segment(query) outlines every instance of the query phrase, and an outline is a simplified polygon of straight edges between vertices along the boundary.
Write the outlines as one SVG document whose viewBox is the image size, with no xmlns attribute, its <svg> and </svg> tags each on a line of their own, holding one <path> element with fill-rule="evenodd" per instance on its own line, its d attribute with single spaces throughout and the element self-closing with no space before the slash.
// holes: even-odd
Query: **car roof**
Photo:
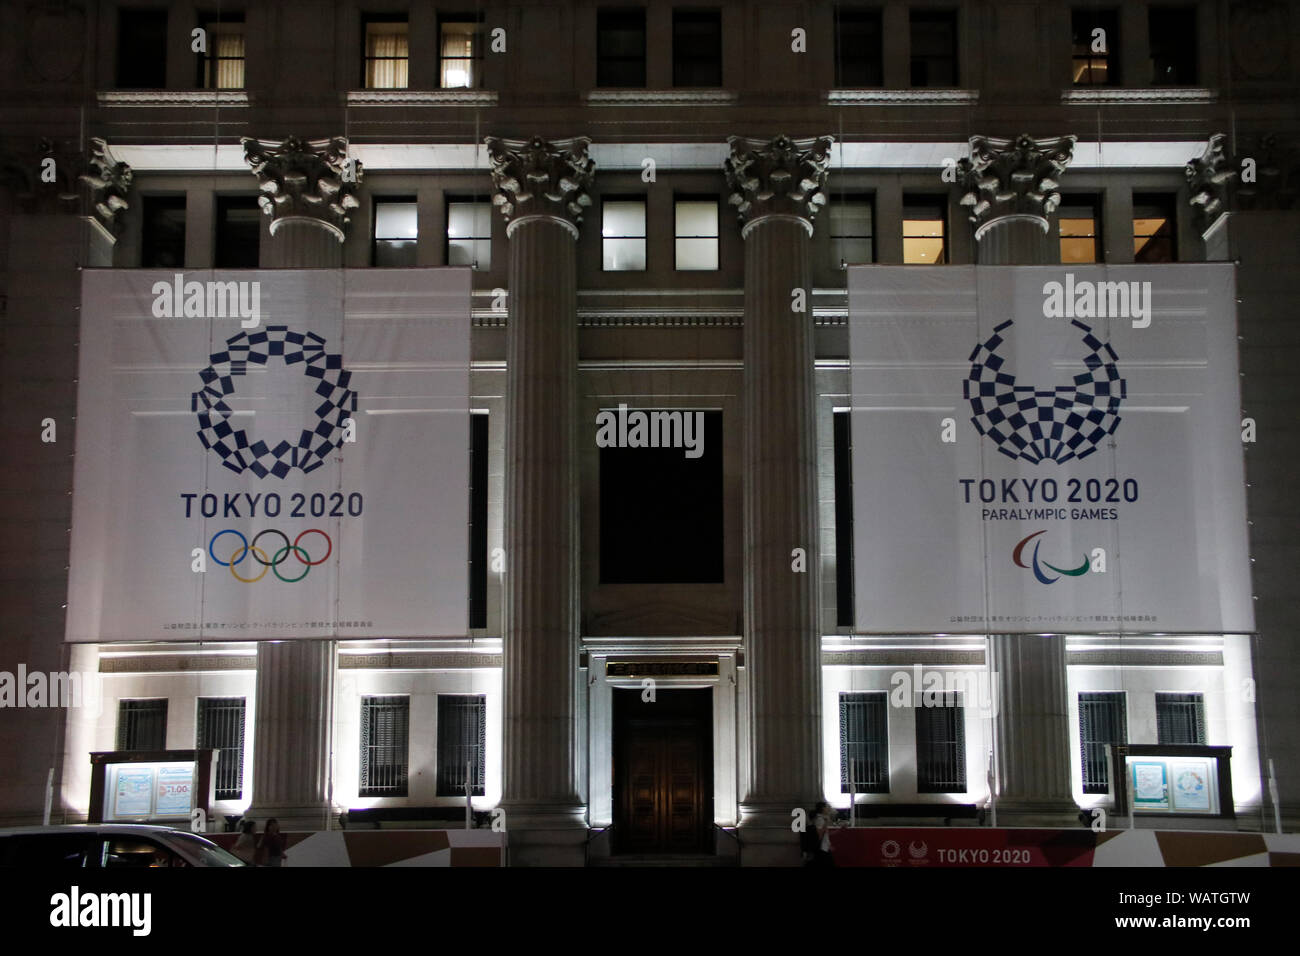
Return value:
<svg viewBox="0 0 1300 956">
<path fill-rule="evenodd" d="M 0 837 L 15 835 L 28 835 L 50 833 L 113 833 L 143 835 L 151 834 L 160 835 L 170 835 L 183 834 L 187 836 L 203 836 L 171 827 L 145 824 L 112 824 L 85 824 L 17 827 L 0 829 Z"/>
</svg>

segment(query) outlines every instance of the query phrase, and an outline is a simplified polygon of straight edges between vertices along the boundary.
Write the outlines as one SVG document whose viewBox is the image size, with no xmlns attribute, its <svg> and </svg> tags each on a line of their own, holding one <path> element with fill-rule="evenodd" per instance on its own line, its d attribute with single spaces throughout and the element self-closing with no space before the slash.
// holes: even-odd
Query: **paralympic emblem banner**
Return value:
<svg viewBox="0 0 1300 956">
<path fill-rule="evenodd" d="M 73 642 L 456 636 L 466 634 L 468 611 L 470 272 L 465 268 L 418 269 L 205 271 L 85 270 L 83 282 L 67 640 Z"/>
<path fill-rule="evenodd" d="M 1232 633 L 1253 631 L 1235 309 L 1235 272 L 1230 263 L 1108 266 L 850 267 L 849 272 L 851 413 L 856 629 L 865 633 Z"/>
</svg>

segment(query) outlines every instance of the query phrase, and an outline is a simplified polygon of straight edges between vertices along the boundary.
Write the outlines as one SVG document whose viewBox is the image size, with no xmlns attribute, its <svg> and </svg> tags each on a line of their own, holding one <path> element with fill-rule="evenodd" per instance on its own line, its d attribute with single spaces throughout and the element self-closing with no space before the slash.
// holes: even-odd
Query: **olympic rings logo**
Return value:
<svg viewBox="0 0 1300 956">
<path fill-rule="evenodd" d="M 313 567 L 323 564 L 332 555 L 332 538 L 322 530 L 313 528 L 303 531 L 290 543 L 287 535 L 277 529 L 265 529 L 257 534 L 250 543 L 242 533 L 233 529 L 226 529 L 213 534 L 208 546 L 208 552 L 214 562 L 229 569 L 233 577 L 244 583 L 257 583 L 271 570 L 279 580 L 289 583 L 295 583 L 304 579 Z M 311 555 L 299 543 L 309 534 L 318 534 L 326 541 L 327 549 L 323 557 L 311 561 Z M 231 553 L 228 560 L 223 560 L 215 554 L 215 542 L 224 535 L 232 535 L 240 539 L 241 545 Z M 258 546 L 260 539 L 266 534 L 278 535 L 285 544 L 275 552 L 268 561 L 266 551 Z M 303 567 L 303 571 L 295 577 L 287 577 L 280 572 L 279 567 L 289 559 L 291 553 Z M 251 555 L 250 570 L 254 562 L 262 566 L 262 570 L 254 577 L 244 577 L 235 568 Z"/>
</svg>

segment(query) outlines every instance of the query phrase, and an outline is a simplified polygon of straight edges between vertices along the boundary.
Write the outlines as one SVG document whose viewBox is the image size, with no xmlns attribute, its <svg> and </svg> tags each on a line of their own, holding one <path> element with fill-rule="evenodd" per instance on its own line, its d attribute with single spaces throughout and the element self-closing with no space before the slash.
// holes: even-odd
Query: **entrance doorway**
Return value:
<svg viewBox="0 0 1300 956">
<path fill-rule="evenodd" d="M 712 726 L 712 689 L 669 690 L 657 689 L 654 702 L 643 701 L 641 689 L 615 689 L 613 693 L 613 766 L 614 853 L 712 853 L 713 789 Z"/>
</svg>

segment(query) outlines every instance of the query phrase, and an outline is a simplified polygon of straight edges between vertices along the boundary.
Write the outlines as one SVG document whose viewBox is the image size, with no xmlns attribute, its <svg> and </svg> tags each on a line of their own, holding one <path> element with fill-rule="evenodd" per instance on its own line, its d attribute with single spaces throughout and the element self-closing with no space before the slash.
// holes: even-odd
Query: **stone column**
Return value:
<svg viewBox="0 0 1300 956">
<path fill-rule="evenodd" d="M 261 822 L 273 815 L 285 829 L 324 829 L 331 805 L 331 764 L 336 642 L 328 640 L 294 640 L 258 643 L 251 816 Z M 282 141 L 243 138 L 245 157 L 259 182 L 261 208 L 271 218 L 269 242 L 263 242 L 260 259 L 262 267 L 293 268 L 340 268 L 350 211 L 358 205 L 353 193 L 361 173 L 359 161 L 349 168 L 345 138 L 307 141 L 292 136 Z"/>
<path fill-rule="evenodd" d="M 1077 825 L 1077 807 L 1072 800 L 1065 637 L 1015 634 L 991 636 L 991 666 L 997 675 L 998 707 L 994 723 L 999 825 Z M 1060 203 L 1057 180 L 1071 161 L 1075 136 L 1038 140 L 1022 135 L 1013 140 L 972 137 L 970 159 L 962 162 L 962 205 L 969 207 L 975 228 L 979 265 L 1026 265 L 1059 263 L 1059 252 L 1050 239 L 1048 217 Z"/>
<path fill-rule="evenodd" d="M 732 137 L 725 170 L 745 242 L 745 290 L 743 407 L 744 449 L 744 631 L 750 723 L 750 781 L 740 808 L 744 842 L 742 862 L 748 865 L 797 864 L 800 858 L 797 835 L 791 830 L 791 811 L 821 800 L 819 555 L 813 323 L 808 251 L 816 212 L 823 204 L 831 138 L 792 140 L 782 135 L 770 142 Z"/>
<path fill-rule="evenodd" d="M 511 865 L 582 865 L 585 856 L 586 812 L 579 779 L 581 741 L 577 724 L 578 621 L 577 396 L 576 243 L 595 164 L 587 155 L 588 139 L 511 141 L 489 137 L 487 141 L 495 190 L 493 201 L 506 219 L 510 258 L 507 341 L 504 628 L 504 746 L 503 797 Z"/>
</svg>

